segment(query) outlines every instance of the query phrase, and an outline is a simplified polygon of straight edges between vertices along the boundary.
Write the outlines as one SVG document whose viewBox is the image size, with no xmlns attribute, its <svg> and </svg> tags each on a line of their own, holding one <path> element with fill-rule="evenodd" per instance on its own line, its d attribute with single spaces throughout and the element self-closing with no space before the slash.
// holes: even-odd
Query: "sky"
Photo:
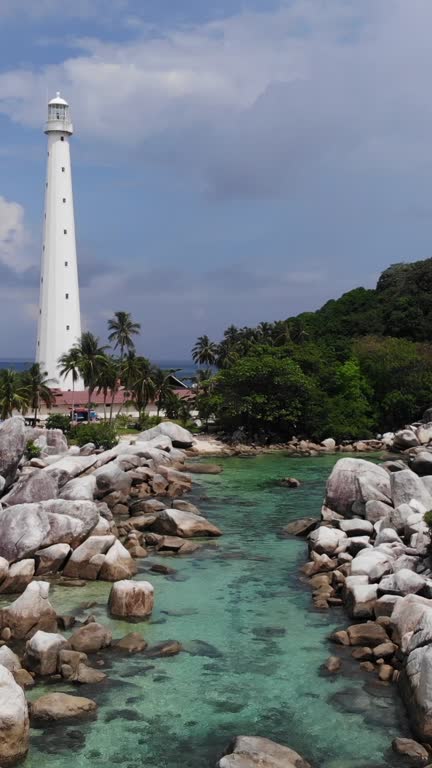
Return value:
<svg viewBox="0 0 432 768">
<path fill-rule="evenodd" d="M 429 0 L 72 0 L 0 0 L 0 357 L 33 357 L 35 345 L 46 150 L 43 128 L 47 102 L 58 89 L 71 105 L 75 129 L 71 142 L 83 326 L 105 339 L 107 319 L 117 310 L 128 310 L 143 327 L 137 350 L 155 359 L 186 359 L 197 336 L 205 333 L 217 341 L 230 323 L 241 326 L 280 319 L 317 307 L 358 285 L 373 287 L 381 271 L 392 263 L 432 257 L 432 98 L 430 93 L 432 4 Z"/>
</svg>

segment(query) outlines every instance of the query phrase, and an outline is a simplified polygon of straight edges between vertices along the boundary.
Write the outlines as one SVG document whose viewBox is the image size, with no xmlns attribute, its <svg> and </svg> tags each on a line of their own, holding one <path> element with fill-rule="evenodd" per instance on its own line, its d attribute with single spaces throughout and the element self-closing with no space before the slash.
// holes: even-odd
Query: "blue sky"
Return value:
<svg viewBox="0 0 432 768">
<path fill-rule="evenodd" d="M 75 126 L 72 149 L 82 308 L 85 326 L 104 337 L 107 318 L 118 309 L 129 310 L 144 328 L 138 350 L 154 358 L 187 357 L 196 337 L 205 332 L 217 340 L 226 326 L 278 319 L 315 307 L 357 285 L 373 286 L 379 274 L 389 263 L 432 257 L 432 104 L 430 93 L 432 4 L 427 0 L 209 0 L 0 0 L 0 356 L 33 356 L 46 151 L 43 130 L 47 101 L 59 88 L 71 104 Z"/>
</svg>

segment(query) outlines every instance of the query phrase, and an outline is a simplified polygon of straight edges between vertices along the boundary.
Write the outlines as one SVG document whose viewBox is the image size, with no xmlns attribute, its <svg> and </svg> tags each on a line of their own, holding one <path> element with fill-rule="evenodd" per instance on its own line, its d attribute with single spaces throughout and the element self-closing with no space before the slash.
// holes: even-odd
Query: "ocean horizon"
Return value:
<svg viewBox="0 0 432 768">
<path fill-rule="evenodd" d="M 190 379 L 195 375 L 196 369 L 196 365 L 190 360 L 167 359 L 165 360 L 152 360 L 152 362 L 164 370 L 177 369 L 178 371 L 176 375 L 181 379 Z M 24 371 L 33 364 L 34 361 L 27 358 L 5 358 L 0 360 L 0 369 L 6 369 L 10 368 L 19 372 Z"/>
</svg>

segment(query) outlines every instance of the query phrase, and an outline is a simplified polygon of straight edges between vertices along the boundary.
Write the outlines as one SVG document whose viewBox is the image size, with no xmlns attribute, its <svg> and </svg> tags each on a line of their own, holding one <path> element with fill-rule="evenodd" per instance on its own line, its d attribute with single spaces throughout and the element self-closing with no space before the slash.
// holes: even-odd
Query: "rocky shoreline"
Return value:
<svg viewBox="0 0 432 768">
<path fill-rule="evenodd" d="M 334 633 L 330 640 L 351 650 L 352 659 L 357 660 L 365 675 L 373 675 L 384 685 L 397 685 L 407 710 L 416 741 L 408 739 L 393 739 L 393 750 L 420 765 L 432 764 L 432 563 L 431 532 L 423 517 L 432 507 L 432 444 L 420 442 L 415 431 L 411 429 L 396 433 L 396 441 L 403 458 L 387 461 L 379 465 L 363 459 L 343 458 L 336 463 L 328 480 L 320 519 L 307 518 L 290 523 L 284 530 L 284 535 L 307 536 L 310 558 L 300 571 L 311 589 L 314 609 L 323 611 L 335 606 L 343 606 L 351 621 L 350 625 Z M 341 657 L 336 655 L 329 657 L 326 667 L 330 674 L 337 673 L 343 664 Z"/>
<path fill-rule="evenodd" d="M 271 440 L 265 436 L 248 441 L 244 432 L 240 430 L 228 437 L 223 435 L 206 436 L 200 435 L 195 437 L 190 450 L 191 454 L 197 456 L 250 456 L 283 451 L 291 457 L 311 457 L 337 453 L 375 453 L 383 451 L 390 453 L 424 453 L 428 454 L 427 447 L 432 439 L 432 424 L 429 420 L 430 414 L 426 412 L 425 421 L 415 423 L 395 433 L 389 432 L 377 438 L 350 441 L 346 440 L 339 444 L 331 437 L 324 439 L 320 444 L 308 439 L 294 438 L 286 442 L 278 442 L 275 438 Z M 426 462 L 431 461 L 430 456 L 425 458 Z"/>
</svg>

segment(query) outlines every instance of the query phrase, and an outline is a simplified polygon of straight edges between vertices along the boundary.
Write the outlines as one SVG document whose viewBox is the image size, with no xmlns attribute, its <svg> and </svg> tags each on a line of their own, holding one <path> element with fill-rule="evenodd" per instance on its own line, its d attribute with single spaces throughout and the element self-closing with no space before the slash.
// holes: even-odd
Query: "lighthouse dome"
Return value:
<svg viewBox="0 0 432 768">
<path fill-rule="evenodd" d="M 60 105 L 65 106 L 69 106 L 68 102 L 61 98 L 59 90 L 56 94 L 55 98 L 51 99 L 48 103 L 49 106 Z"/>
</svg>

